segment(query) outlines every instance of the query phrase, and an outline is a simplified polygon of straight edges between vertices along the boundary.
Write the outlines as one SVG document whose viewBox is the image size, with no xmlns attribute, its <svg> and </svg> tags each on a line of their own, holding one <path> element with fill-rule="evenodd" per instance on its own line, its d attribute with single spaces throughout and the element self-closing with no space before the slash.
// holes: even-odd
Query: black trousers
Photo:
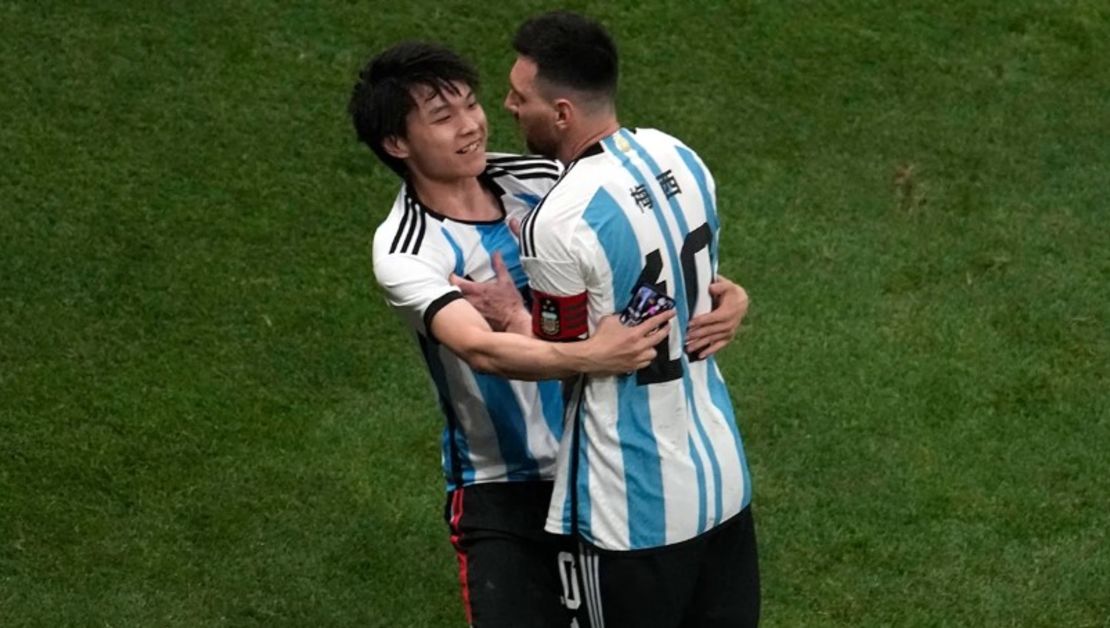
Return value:
<svg viewBox="0 0 1110 628">
<path fill-rule="evenodd" d="M 543 531 L 544 524 L 553 486 L 552 482 L 501 482 L 468 486 L 449 493 L 445 514 L 458 560 L 463 601 L 469 624 L 476 628 L 589 628 L 585 619 L 586 609 L 580 597 L 582 586 L 576 570 L 578 544 L 570 537 L 550 534 Z"/>
<path fill-rule="evenodd" d="M 750 506 L 728 521 L 693 539 L 656 549 L 620 552 L 598 550 L 582 544 L 580 561 L 586 599 L 593 628 L 727 628 L 754 627 L 758 625 L 761 602 L 757 548 L 752 514 Z"/>
</svg>

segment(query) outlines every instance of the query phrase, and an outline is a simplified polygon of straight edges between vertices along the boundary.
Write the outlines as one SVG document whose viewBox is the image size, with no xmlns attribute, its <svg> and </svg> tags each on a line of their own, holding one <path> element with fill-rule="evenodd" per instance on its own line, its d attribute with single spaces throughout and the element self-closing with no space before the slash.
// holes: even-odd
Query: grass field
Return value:
<svg viewBox="0 0 1110 628">
<path fill-rule="evenodd" d="M 478 61 L 494 147 L 519 151 L 520 141 L 500 105 L 512 56 L 507 40 L 518 21 L 545 6 L 537 2 L 71 2 L 0 0 L 0 617 L 3 627 L 462 626 L 453 560 L 443 523 L 437 413 L 416 352 L 372 283 L 368 239 L 396 192 L 396 180 L 354 141 L 344 109 L 353 77 L 368 55 L 403 37 L 438 38 Z M 687 3 L 645 0 L 636 3 L 568 2 L 608 22 L 623 49 L 622 121 L 671 131 L 699 151 L 716 174 L 723 217 L 722 270 L 749 288 L 753 302 L 744 333 L 720 358 L 740 415 L 755 479 L 767 626 L 1110 626 L 1110 45 L 1110 5 L 1100 1 L 770 1 Z"/>
</svg>

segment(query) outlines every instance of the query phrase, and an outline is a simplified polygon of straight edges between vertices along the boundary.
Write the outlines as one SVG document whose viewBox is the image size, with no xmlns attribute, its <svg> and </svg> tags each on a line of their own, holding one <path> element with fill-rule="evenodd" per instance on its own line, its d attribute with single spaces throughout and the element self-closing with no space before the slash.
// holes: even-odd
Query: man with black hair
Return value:
<svg viewBox="0 0 1110 628">
<path fill-rule="evenodd" d="M 678 316 L 651 363 L 633 374 L 584 376 L 567 404 L 567 418 L 546 530 L 578 537 L 586 587 L 585 597 L 593 627 L 679 627 L 754 626 L 759 622 L 760 594 L 750 475 L 729 394 L 713 357 L 706 357 L 689 331 L 691 319 L 712 307 L 712 293 L 707 289 L 717 272 L 719 223 L 714 179 L 698 155 L 680 141 L 658 130 L 622 128 L 616 115 L 618 56 L 613 39 L 598 22 L 570 12 L 550 12 L 524 22 L 512 41 L 518 55 L 510 73 L 505 107 L 516 117 L 530 149 L 564 163 L 565 173 L 521 227 L 521 260 L 532 288 L 532 334 L 553 341 L 582 341 L 599 329 L 603 315 L 633 306 L 633 298 L 673 299 Z M 588 320 L 588 329 L 543 325 L 549 319 Z"/>
<path fill-rule="evenodd" d="M 476 95 L 478 76 L 472 66 L 453 52 L 437 45 L 410 42 L 393 46 L 369 62 L 354 89 L 348 107 L 359 138 L 404 181 L 391 211 L 375 232 L 372 251 L 375 276 L 388 302 L 415 334 L 445 417 L 442 457 L 448 492 L 446 515 L 459 562 L 461 587 L 468 620 L 473 626 L 574 626 L 580 586 L 566 563 L 569 538 L 544 532 L 543 521 L 551 493 L 557 444 L 561 436 L 563 403 L 557 378 L 580 373 L 617 373 L 640 368 L 649 362 L 672 314 L 666 312 L 634 327 L 624 327 L 613 316 L 601 322 L 599 331 L 588 343 L 558 344 L 494 331 L 448 280 L 451 274 L 481 281 L 497 275 L 526 290 L 517 241 L 509 231 L 509 220 L 522 218 L 552 186 L 562 170 L 556 162 L 536 157 L 486 153 L 486 118 Z M 735 317 L 735 304 L 722 308 Z"/>
</svg>

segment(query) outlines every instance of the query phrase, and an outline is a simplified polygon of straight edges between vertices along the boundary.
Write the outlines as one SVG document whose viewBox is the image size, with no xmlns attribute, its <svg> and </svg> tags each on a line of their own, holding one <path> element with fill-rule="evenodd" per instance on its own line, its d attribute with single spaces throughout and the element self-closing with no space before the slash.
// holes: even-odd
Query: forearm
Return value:
<svg viewBox="0 0 1110 628">
<path fill-rule="evenodd" d="M 600 343 L 601 339 L 593 338 L 577 342 L 555 343 L 531 337 L 531 319 L 523 319 L 513 326 L 525 330 L 529 335 L 493 331 L 482 316 L 466 301 L 459 299 L 445 306 L 432 320 L 430 333 L 475 370 L 521 380 L 557 379 L 581 373 L 602 373 L 625 372 L 613 370 L 612 348 Z M 626 362 L 617 362 L 618 367 L 624 367 Z M 622 337 L 618 342 L 627 345 Z"/>
<path fill-rule="evenodd" d="M 588 371 L 593 363 L 590 353 L 591 347 L 587 341 L 570 343 L 551 343 L 531 338 L 529 325 L 528 330 L 529 336 L 513 333 L 486 332 L 478 335 L 458 353 L 475 370 L 494 374 L 509 378 L 528 381 L 564 378 Z"/>
</svg>

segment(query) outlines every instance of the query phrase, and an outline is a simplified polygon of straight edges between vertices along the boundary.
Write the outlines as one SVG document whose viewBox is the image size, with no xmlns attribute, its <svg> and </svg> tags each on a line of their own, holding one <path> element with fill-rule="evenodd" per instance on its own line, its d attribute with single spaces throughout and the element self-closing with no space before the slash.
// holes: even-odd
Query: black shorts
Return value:
<svg viewBox="0 0 1110 628">
<path fill-rule="evenodd" d="M 586 609 L 579 594 L 583 589 L 576 568 L 578 543 L 569 537 L 550 534 L 543 530 L 553 486 L 552 482 L 501 482 L 468 486 L 449 493 L 445 513 L 458 559 L 461 589 L 468 622 L 476 628 L 567 628 L 573 626 L 587 628 Z"/>
<path fill-rule="evenodd" d="M 593 628 L 728 628 L 757 626 L 760 612 L 760 591 L 758 561 L 753 518 L 749 506 L 728 521 L 693 539 L 657 549 L 620 552 L 597 550 L 583 543 L 580 548 L 586 602 Z"/>
</svg>

